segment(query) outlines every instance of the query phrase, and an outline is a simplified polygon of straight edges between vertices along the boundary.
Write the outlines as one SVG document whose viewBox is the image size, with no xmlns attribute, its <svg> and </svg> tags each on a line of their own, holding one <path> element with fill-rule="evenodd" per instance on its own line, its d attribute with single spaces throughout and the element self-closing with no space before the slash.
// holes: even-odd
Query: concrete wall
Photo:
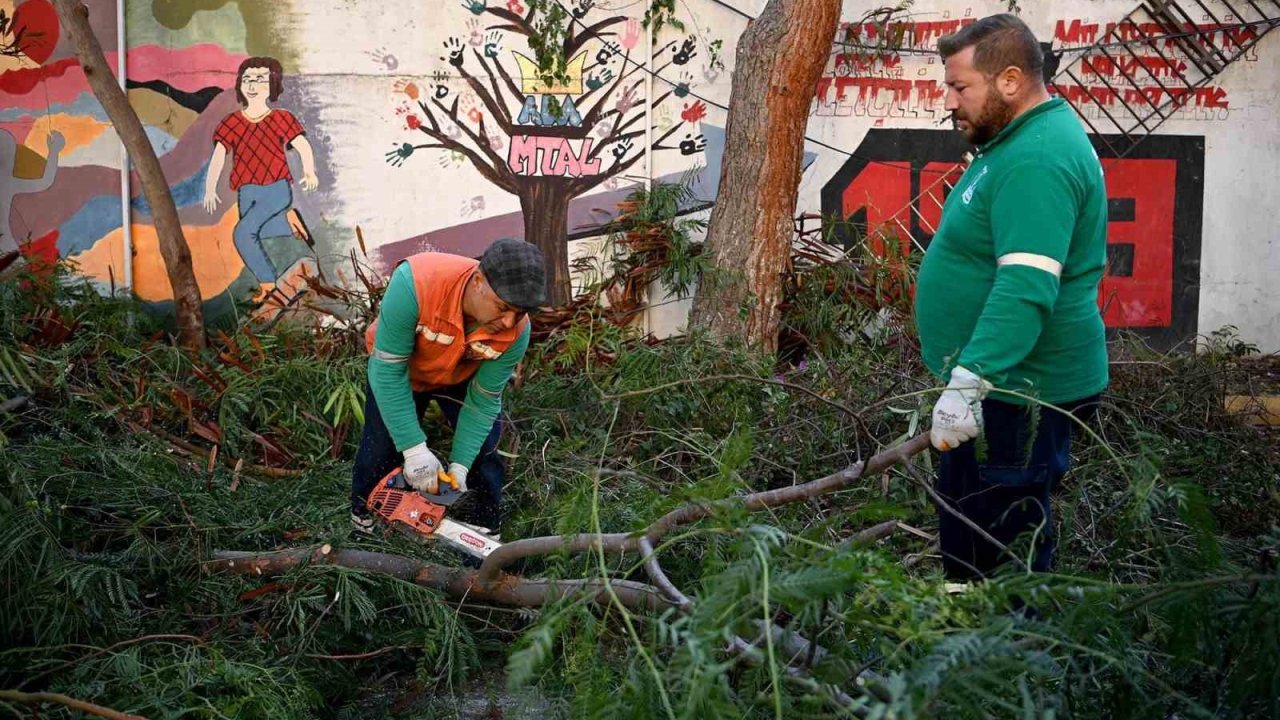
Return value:
<svg viewBox="0 0 1280 720">
<path fill-rule="evenodd" d="M 441 0 L 395 3 L 376 0 L 119 0 L 124 3 L 128 88 L 173 186 L 203 293 L 213 314 L 225 311 L 232 296 L 256 297 L 276 286 L 289 295 L 303 269 L 339 267 L 362 229 L 369 262 L 381 268 L 425 247 L 475 255 L 495 236 L 561 231 L 571 237 L 571 255 L 591 252 L 593 230 L 633 188 L 695 172 L 693 212 L 714 202 L 737 38 L 764 0 L 691 0 L 678 4 L 682 28 L 664 27 L 652 44 L 640 24 L 644 2 L 564 0 L 582 19 L 565 87 L 544 88 L 524 58 L 533 56 L 517 22 L 526 9 L 520 0 Z M 1199 91 L 1133 155 L 1114 161 L 1099 141 L 1112 196 L 1114 269 L 1101 298 L 1109 325 L 1136 329 L 1163 345 L 1231 323 L 1267 351 L 1280 349 L 1279 251 L 1272 213 L 1280 188 L 1280 31 Z M 119 288 L 128 274 L 139 297 L 161 305 L 171 299 L 150 220 L 135 181 L 128 239 L 121 223 L 119 145 L 87 87 L 46 0 L 0 0 L 0 10 L 45 34 L 16 57 L 0 57 L 0 250 L 21 242 L 24 252 L 73 258 L 87 277 Z M 1003 2 L 917 0 L 902 21 L 907 48 L 869 63 L 846 45 L 835 45 L 811 112 L 799 210 L 902 228 L 925 247 L 938 213 L 927 201 L 910 207 L 919 192 L 951 169 L 965 148 L 944 120 L 941 66 L 933 55 L 937 38 L 968 20 L 1005 9 Z M 239 66 L 248 57 L 274 57 L 283 69 L 283 93 L 270 105 L 296 116 L 314 152 L 315 189 L 297 149 L 288 150 L 292 191 L 265 212 L 259 197 L 230 191 L 232 158 L 216 185 L 218 201 L 206 209 L 205 190 L 215 129 L 240 107 L 234 93 Z M 1023 17 L 1043 40 L 1059 48 L 1083 47 L 1136 6 L 1136 0 L 1024 3 Z M 1100 92 L 1110 68 L 1097 68 L 1065 92 L 1096 123 L 1122 99 Z M 116 68 L 116 2 L 87 0 L 95 30 Z M 688 303 L 667 302 L 650 313 L 645 326 L 661 335 L 679 330 Z M 860 19 L 868 5 L 846 1 L 840 42 L 876 42 Z M 50 129 L 66 139 L 54 172 L 45 173 Z M 259 241 L 270 259 L 270 278 L 247 253 Z M 542 112 L 546 97 L 574 104 L 558 118 Z M 123 262 L 126 239 L 133 247 L 131 269 Z M 1222 2 L 1207 3 L 1222 19 Z"/>
</svg>

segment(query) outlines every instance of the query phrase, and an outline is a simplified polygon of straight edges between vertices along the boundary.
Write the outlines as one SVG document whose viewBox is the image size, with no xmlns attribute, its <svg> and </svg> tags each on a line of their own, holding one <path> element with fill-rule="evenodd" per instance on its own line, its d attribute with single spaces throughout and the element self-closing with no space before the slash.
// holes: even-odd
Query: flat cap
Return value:
<svg viewBox="0 0 1280 720">
<path fill-rule="evenodd" d="M 499 297 L 508 304 L 526 310 L 538 308 L 546 302 L 546 275 L 543 253 L 534 244 L 511 238 L 502 238 L 492 243 L 485 251 L 480 260 L 480 269 L 490 285 Z"/>
</svg>

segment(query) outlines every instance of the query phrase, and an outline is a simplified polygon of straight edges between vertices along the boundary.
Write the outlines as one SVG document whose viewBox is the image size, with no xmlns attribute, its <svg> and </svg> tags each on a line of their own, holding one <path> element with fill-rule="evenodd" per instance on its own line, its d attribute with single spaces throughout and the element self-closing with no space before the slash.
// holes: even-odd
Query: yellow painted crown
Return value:
<svg viewBox="0 0 1280 720">
<path fill-rule="evenodd" d="M 538 67 L 536 62 L 518 52 L 513 51 L 521 76 L 521 89 L 524 94 L 561 94 L 578 95 L 583 93 L 583 73 L 587 52 L 583 51 L 569 61 L 566 67 L 566 73 L 570 79 L 568 83 L 562 85 L 548 86 L 542 83 Z"/>
</svg>

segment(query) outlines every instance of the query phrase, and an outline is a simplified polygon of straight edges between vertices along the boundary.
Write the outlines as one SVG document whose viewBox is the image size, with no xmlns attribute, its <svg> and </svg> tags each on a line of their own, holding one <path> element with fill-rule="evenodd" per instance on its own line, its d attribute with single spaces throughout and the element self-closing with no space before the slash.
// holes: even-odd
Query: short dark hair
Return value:
<svg viewBox="0 0 1280 720">
<path fill-rule="evenodd" d="M 236 98 L 242 106 L 247 105 L 247 100 L 241 90 L 241 82 L 246 71 L 251 68 L 266 68 L 269 72 L 269 91 L 268 100 L 272 102 L 276 101 L 283 91 L 283 71 L 280 62 L 274 58 L 268 57 L 249 57 L 241 63 L 237 72 L 235 87 Z"/>
<path fill-rule="evenodd" d="M 988 77 L 992 76 L 1011 66 L 1016 66 L 1025 74 L 1042 83 L 1043 77 L 1044 55 L 1039 42 L 1026 24 L 1014 14 L 1004 13 L 983 18 L 938 41 L 938 48 L 943 60 L 971 46 L 975 47 L 974 56 L 974 68 Z"/>
</svg>

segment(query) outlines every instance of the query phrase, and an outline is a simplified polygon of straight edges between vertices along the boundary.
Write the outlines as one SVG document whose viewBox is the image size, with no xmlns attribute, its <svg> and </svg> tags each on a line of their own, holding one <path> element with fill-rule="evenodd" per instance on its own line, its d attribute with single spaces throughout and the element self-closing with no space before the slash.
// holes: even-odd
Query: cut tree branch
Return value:
<svg viewBox="0 0 1280 720">
<path fill-rule="evenodd" d="M 32 706 L 38 706 L 42 704 L 57 704 L 75 710 L 111 720 L 147 720 L 141 716 L 127 714 L 88 702 L 80 700 L 58 693 L 44 692 L 28 693 L 10 690 L 0 690 L 0 701 L 8 701 L 20 703 Z"/>
<path fill-rule="evenodd" d="M 698 501 L 685 504 L 667 513 L 639 533 L 581 534 L 568 537 L 548 536 L 520 540 L 500 546 L 482 563 L 478 580 L 482 585 L 496 581 L 500 571 L 517 560 L 564 550 L 579 552 L 598 548 L 616 553 L 640 550 L 639 541 L 642 537 L 654 544 L 675 529 L 698 521 L 721 511 L 736 509 L 755 511 L 806 500 L 843 489 L 864 477 L 879 474 L 895 464 L 907 461 L 930 446 L 929 434 L 921 434 L 904 443 L 879 453 L 870 459 L 828 476 L 802 484 L 709 502 Z"/>
<path fill-rule="evenodd" d="M 606 606 L 612 602 L 602 580 L 597 579 L 563 580 L 527 578 L 497 572 L 490 583 L 480 583 L 478 570 L 447 567 L 406 557 L 361 550 L 337 550 L 325 545 L 317 548 L 296 548 L 287 550 L 262 552 L 215 551 L 214 559 L 205 564 L 211 569 L 255 576 L 274 576 L 306 564 L 334 565 L 388 575 L 441 591 L 451 598 L 466 598 L 519 607 L 539 607 L 564 597 L 590 592 L 595 603 Z M 642 583 L 612 579 L 609 584 L 622 603 L 631 609 L 658 612 L 671 606 L 658 590 Z"/>
</svg>

